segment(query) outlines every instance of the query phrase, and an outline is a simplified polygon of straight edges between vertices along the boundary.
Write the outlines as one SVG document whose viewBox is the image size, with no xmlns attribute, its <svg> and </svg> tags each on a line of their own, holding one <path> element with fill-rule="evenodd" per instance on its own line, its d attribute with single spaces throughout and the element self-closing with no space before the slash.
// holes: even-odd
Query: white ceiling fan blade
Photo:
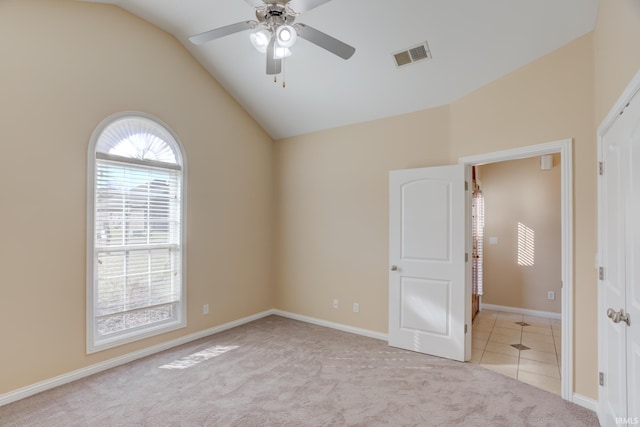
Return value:
<svg viewBox="0 0 640 427">
<path fill-rule="evenodd" d="M 255 8 L 264 6 L 265 4 L 266 3 L 262 0 L 245 0 L 246 3 L 250 6 Z"/>
<path fill-rule="evenodd" d="M 291 9 L 298 13 L 303 13 L 329 2 L 330 0 L 290 0 L 289 5 Z"/>
<path fill-rule="evenodd" d="M 247 4 L 255 8 L 263 7 L 267 4 L 287 4 L 291 9 L 297 13 L 302 13 L 310 10 L 329 2 L 330 0 L 244 0 Z"/>
<path fill-rule="evenodd" d="M 250 6 L 251 6 L 255 8 L 259 8 L 263 7 L 267 5 L 271 5 L 278 4 L 285 5 L 291 2 L 291 0 L 243 0 Z M 326 2 L 331 0 L 325 0 L 321 2 Z M 314 1 L 318 2 L 321 0 L 311 0 Z"/>
<path fill-rule="evenodd" d="M 267 48 L 266 55 L 267 60 L 266 63 L 266 74 L 271 75 L 276 75 L 281 73 L 282 67 L 282 59 L 275 59 L 276 37 L 272 37 Z"/>
<path fill-rule="evenodd" d="M 355 48 L 331 36 L 305 24 L 294 24 L 295 27 L 298 33 L 298 36 L 303 38 L 332 53 L 346 60 L 350 58 L 355 52 Z"/>
<path fill-rule="evenodd" d="M 199 45 L 213 40 L 219 38 L 256 27 L 258 22 L 252 21 L 244 21 L 233 24 L 206 31 L 202 33 L 189 37 L 189 40 L 193 43 Z"/>
</svg>

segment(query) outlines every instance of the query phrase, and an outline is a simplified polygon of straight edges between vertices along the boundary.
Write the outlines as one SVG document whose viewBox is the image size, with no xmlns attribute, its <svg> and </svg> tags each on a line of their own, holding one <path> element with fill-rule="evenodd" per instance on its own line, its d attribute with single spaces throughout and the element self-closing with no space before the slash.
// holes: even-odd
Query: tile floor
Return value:
<svg viewBox="0 0 640 427">
<path fill-rule="evenodd" d="M 561 320 L 488 310 L 481 310 L 473 321 L 473 338 L 471 363 L 479 364 L 487 368 L 543 389 L 560 395 Z"/>
</svg>

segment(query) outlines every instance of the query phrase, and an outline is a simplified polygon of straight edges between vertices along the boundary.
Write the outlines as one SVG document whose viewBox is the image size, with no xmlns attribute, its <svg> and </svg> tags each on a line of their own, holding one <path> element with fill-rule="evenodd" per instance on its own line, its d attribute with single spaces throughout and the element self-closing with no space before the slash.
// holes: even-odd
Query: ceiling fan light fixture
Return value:
<svg viewBox="0 0 640 427">
<path fill-rule="evenodd" d="M 297 33 L 294 27 L 289 25 L 282 25 L 277 28 L 276 32 L 276 36 L 277 40 L 279 46 L 283 48 L 288 48 L 293 46 L 297 38 Z"/>
<path fill-rule="evenodd" d="M 252 44 L 259 52 L 264 53 L 266 52 L 269 43 L 271 38 L 271 34 L 266 30 L 264 29 L 250 34 L 250 39 Z"/>
<path fill-rule="evenodd" d="M 280 59 L 291 56 L 291 51 L 289 48 L 281 47 L 276 47 L 274 51 L 274 59 Z"/>
</svg>

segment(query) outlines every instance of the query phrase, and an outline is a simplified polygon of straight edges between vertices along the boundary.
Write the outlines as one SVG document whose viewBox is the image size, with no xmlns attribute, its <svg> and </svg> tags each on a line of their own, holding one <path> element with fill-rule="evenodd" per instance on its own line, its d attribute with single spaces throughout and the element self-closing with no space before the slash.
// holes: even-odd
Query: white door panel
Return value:
<svg viewBox="0 0 640 427">
<path fill-rule="evenodd" d="M 627 361 L 628 368 L 626 373 L 628 386 L 627 389 L 628 413 L 630 417 L 638 417 L 634 419 L 640 419 L 640 345 L 638 342 L 638 332 L 636 330 L 634 339 L 630 340 L 628 346 L 628 352 Z M 636 320 L 639 317 L 635 317 Z"/>
<path fill-rule="evenodd" d="M 615 425 L 615 419 L 627 413 L 626 384 L 623 380 L 626 367 L 625 340 L 625 330 L 619 323 L 615 323 L 605 315 L 608 309 L 618 310 L 623 307 L 625 298 L 624 231 L 624 202 L 622 185 L 624 181 L 622 174 L 623 147 L 621 143 L 622 126 L 619 121 L 602 140 L 603 161 L 606 166 L 602 187 L 606 201 L 602 207 L 601 216 L 604 226 L 604 234 L 601 238 L 602 251 L 602 263 L 604 267 L 604 275 L 602 285 L 602 300 L 599 309 L 604 336 L 600 338 L 605 340 L 608 351 L 601 355 L 601 365 L 606 378 L 601 390 L 605 416 L 604 425 Z"/>
<path fill-rule="evenodd" d="M 599 200 L 599 241 L 601 261 L 604 269 L 599 296 L 599 366 L 605 377 L 604 383 L 600 389 L 600 421 L 603 426 L 617 426 L 620 419 L 635 421 L 640 419 L 640 279 L 638 272 L 640 265 L 640 98 L 636 96 L 601 139 L 601 157 L 604 164 L 604 173 L 601 178 Z M 614 317 L 616 313 L 624 312 L 629 316 L 630 324 Z M 606 316 L 609 308 L 611 316 Z"/>
<path fill-rule="evenodd" d="M 460 165 L 394 171 L 390 172 L 390 265 L 395 266 L 389 274 L 389 345 L 462 361 L 470 358 L 470 341 L 464 331 L 469 316 L 466 299 L 470 299 L 466 285 L 465 247 L 466 225 L 464 179 L 464 167 Z"/>
<path fill-rule="evenodd" d="M 450 226 L 451 204 L 450 200 L 451 183 L 447 182 L 422 179 L 404 184 L 401 188 L 402 229 L 400 246 L 403 260 L 428 261 L 450 261 Z M 423 194 L 430 194 L 433 199 L 439 201 L 438 203 L 424 203 Z M 424 220 L 429 217 L 429 221 Z"/>
<path fill-rule="evenodd" d="M 640 417 L 640 276 L 639 272 L 640 266 L 640 98 L 637 94 L 634 101 L 627 109 L 624 114 L 628 114 L 630 126 L 628 145 L 628 166 L 626 176 L 627 181 L 626 214 L 626 275 L 626 302 L 625 309 L 631 321 L 629 326 L 625 327 L 627 336 L 627 397 L 629 417 Z"/>
<path fill-rule="evenodd" d="M 450 332 L 450 320 L 446 313 L 451 311 L 450 303 L 451 283 L 448 281 L 407 277 L 401 277 L 400 284 L 401 301 L 400 306 L 400 326 L 401 330 L 417 331 L 437 335 L 448 336 Z"/>
</svg>

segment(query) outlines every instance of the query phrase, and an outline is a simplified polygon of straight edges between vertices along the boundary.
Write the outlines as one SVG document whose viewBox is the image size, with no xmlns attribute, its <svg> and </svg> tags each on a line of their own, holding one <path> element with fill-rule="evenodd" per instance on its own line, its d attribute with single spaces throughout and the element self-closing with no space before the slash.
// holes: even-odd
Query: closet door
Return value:
<svg viewBox="0 0 640 427">
<path fill-rule="evenodd" d="M 600 143 L 601 169 L 599 183 L 599 211 L 598 224 L 600 259 L 601 264 L 599 294 L 599 352 L 600 386 L 599 416 L 601 424 L 606 427 L 624 424 L 638 424 L 640 420 L 640 96 L 636 95 L 628 102 L 624 103 L 614 123 L 602 137 Z"/>
<path fill-rule="evenodd" d="M 628 161 L 626 177 L 627 181 L 626 208 L 626 215 L 625 222 L 627 230 L 626 259 L 626 311 L 630 324 L 626 326 L 627 334 L 627 376 L 627 390 L 628 416 L 640 421 L 640 96 L 636 95 L 633 102 L 628 106 L 623 115 L 628 115 L 627 119 L 630 126 L 626 143 L 628 147 Z"/>
<path fill-rule="evenodd" d="M 625 181 L 623 174 L 624 166 L 623 123 L 619 119 L 602 139 L 602 161 L 606 168 L 601 176 L 600 183 L 599 242 L 601 253 L 599 312 L 600 326 L 600 355 L 599 359 L 600 373 L 600 421 L 603 426 L 616 426 L 615 419 L 627 415 L 626 370 L 626 328 L 606 315 L 624 308 L 626 287 L 625 282 L 625 249 L 624 192 L 623 185 Z"/>
</svg>

